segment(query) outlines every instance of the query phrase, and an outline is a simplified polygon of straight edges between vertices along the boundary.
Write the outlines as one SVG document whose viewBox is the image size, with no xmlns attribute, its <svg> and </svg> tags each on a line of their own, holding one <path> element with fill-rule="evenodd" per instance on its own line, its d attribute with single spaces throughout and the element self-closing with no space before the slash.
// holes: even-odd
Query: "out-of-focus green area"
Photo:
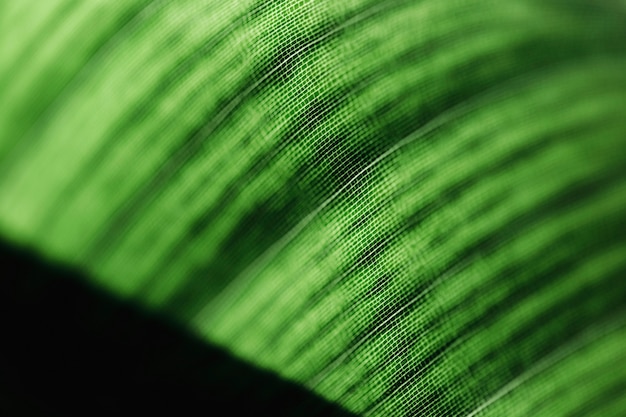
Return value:
<svg viewBox="0 0 626 417">
<path fill-rule="evenodd" d="M 626 79 L 626 4 L 609 0 L 452 0 L 288 0 L 275 2 L 252 0 L 9 1 L 0 4 L 0 233 L 11 241 L 32 246 L 47 257 L 80 267 L 95 284 L 117 296 L 166 314 L 206 340 L 294 381 L 358 414 L 368 415 L 616 415 L 626 412 L 624 401 L 617 393 L 626 383 Z"/>
</svg>

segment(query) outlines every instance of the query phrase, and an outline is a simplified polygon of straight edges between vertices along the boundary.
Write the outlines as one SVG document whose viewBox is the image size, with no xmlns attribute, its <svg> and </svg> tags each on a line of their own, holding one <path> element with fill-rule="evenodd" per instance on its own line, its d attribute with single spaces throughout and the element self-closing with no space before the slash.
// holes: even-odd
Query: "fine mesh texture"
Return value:
<svg viewBox="0 0 626 417">
<path fill-rule="evenodd" d="M 49 259 L 70 263 L 86 271 L 94 283 L 119 297 L 164 313 L 210 343 L 220 345 L 252 364 L 273 371 L 358 415 L 483 416 L 626 416 L 626 141 L 626 2 L 615 0 L 331 0 L 7 1 L 0 3 L 0 231 L 5 238 L 34 247 Z"/>
</svg>

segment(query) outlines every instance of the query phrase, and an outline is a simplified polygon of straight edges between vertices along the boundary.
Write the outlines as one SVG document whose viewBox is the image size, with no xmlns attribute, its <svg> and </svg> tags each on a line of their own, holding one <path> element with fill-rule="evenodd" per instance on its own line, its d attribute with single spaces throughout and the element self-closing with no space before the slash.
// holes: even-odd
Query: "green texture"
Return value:
<svg viewBox="0 0 626 417">
<path fill-rule="evenodd" d="M 11 0 L 0 3 L 0 233 L 17 243 L 31 245 L 48 258 L 74 264 L 110 293 L 167 315 L 201 337 L 258 366 L 275 372 L 359 415 L 487 416 L 625 415 L 626 365 L 626 2 L 614 0 L 323 0 L 27 1 Z"/>
</svg>

